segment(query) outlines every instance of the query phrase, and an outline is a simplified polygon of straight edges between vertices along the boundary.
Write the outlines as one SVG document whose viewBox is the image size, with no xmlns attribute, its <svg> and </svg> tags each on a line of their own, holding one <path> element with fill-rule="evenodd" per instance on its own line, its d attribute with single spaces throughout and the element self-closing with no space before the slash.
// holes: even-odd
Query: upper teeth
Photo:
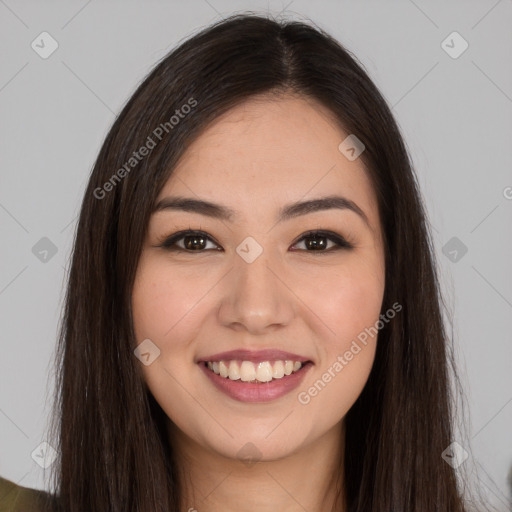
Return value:
<svg viewBox="0 0 512 512">
<path fill-rule="evenodd" d="M 267 361 L 260 362 L 256 364 L 250 361 L 241 361 L 241 365 L 236 359 L 231 361 L 207 362 L 208 368 L 222 377 L 247 382 L 259 381 L 260 382 L 268 382 L 274 379 L 279 379 L 294 372 L 299 370 L 303 365 L 300 361 L 280 360 L 272 362 Z"/>
</svg>

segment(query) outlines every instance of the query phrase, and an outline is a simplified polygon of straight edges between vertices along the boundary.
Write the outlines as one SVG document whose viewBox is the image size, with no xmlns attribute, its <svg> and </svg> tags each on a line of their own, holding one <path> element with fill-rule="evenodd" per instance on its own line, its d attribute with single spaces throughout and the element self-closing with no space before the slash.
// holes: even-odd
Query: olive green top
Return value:
<svg viewBox="0 0 512 512">
<path fill-rule="evenodd" d="M 51 508 L 44 509 L 43 507 L 46 502 L 51 501 L 51 496 L 44 491 L 29 488 L 20 486 L 11 481 L 0 476 L 0 512 L 41 512 L 44 510 L 51 510 Z"/>
</svg>

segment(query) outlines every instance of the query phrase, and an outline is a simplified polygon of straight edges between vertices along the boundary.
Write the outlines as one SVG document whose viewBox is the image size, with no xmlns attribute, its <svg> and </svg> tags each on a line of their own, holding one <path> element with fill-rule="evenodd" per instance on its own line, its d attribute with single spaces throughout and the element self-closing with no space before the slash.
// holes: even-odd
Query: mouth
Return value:
<svg viewBox="0 0 512 512">
<path fill-rule="evenodd" d="M 231 351 L 200 359 L 197 363 L 216 388 L 235 400 L 245 402 L 265 402 L 276 399 L 287 394 L 298 386 L 314 363 L 310 360 L 298 355 L 275 350 L 254 352 L 245 351 Z"/>
<path fill-rule="evenodd" d="M 219 361 L 206 361 L 202 363 L 205 367 L 215 374 L 220 376 L 221 378 L 250 383 L 266 383 L 282 379 L 292 374 L 299 372 L 309 361 L 304 362 L 291 360 L 262 361 L 257 363 L 245 360 L 230 360 L 226 361 L 223 360 Z"/>
</svg>

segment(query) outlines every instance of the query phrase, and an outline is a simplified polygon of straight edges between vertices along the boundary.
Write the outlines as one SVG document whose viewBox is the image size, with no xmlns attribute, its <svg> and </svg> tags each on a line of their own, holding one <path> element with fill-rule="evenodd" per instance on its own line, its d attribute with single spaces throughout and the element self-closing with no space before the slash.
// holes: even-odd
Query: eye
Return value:
<svg viewBox="0 0 512 512">
<path fill-rule="evenodd" d="M 292 247 L 304 241 L 306 252 L 312 252 L 323 253 L 330 252 L 341 249 L 350 249 L 354 246 L 345 240 L 342 236 L 330 231 L 310 231 L 302 236 Z M 328 247 L 328 241 L 334 242 L 332 246 Z"/>
<path fill-rule="evenodd" d="M 202 252 L 208 248 L 206 246 L 209 241 L 218 246 L 205 232 L 192 230 L 184 230 L 176 233 L 165 239 L 159 246 L 170 251 L 174 250 L 178 251 L 179 250 L 189 252 Z M 178 244 L 182 241 L 183 241 L 183 245 Z M 215 249 L 220 251 L 223 249 Z"/>
<path fill-rule="evenodd" d="M 199 252 L 203 252 L 207 250 L 212 250 L 223 251 L 220 247 L 207 233 L 197 230 L 186 230 L 178 232 L 163 240 L 158 246 L 170 251 Z M 303 242 L 305 249 L 298 249 L 305 252 L 325 253 L 341 249 L 350 249 L 354 246 L 346 241 L 342 236 L 330 231 L 311 231 L 306 233 L 292 245 L 292 248 Z M 206 247 L 208 243 L 212 243 L 216 247 L 210 248 Z M 295 253 L 297 249 L 290 249 Z M 329 247 L 329 241 L 333 244 Z"/>
</svg>

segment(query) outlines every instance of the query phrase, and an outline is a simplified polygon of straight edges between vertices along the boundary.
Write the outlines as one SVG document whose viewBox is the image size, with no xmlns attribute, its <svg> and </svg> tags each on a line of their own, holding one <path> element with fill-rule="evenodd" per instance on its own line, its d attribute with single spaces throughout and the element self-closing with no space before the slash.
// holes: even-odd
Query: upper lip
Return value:
<svg viewBox="0 0 512 512">
<path fill-rule="evenodd" d="M 230 360 L 239 360 L 250 361 L 254 363 L 264 361 L 287 360 L 303 362 L 303 363 L 311 360 L 306 357 L 300 356 L 300 355 L 275 349 L 269 349 L 254 351 L 243 349 L 238 349 L 219 353 L 204 357 L 202 357 L 196 362 L 216 362 Z"/>
</svg>

